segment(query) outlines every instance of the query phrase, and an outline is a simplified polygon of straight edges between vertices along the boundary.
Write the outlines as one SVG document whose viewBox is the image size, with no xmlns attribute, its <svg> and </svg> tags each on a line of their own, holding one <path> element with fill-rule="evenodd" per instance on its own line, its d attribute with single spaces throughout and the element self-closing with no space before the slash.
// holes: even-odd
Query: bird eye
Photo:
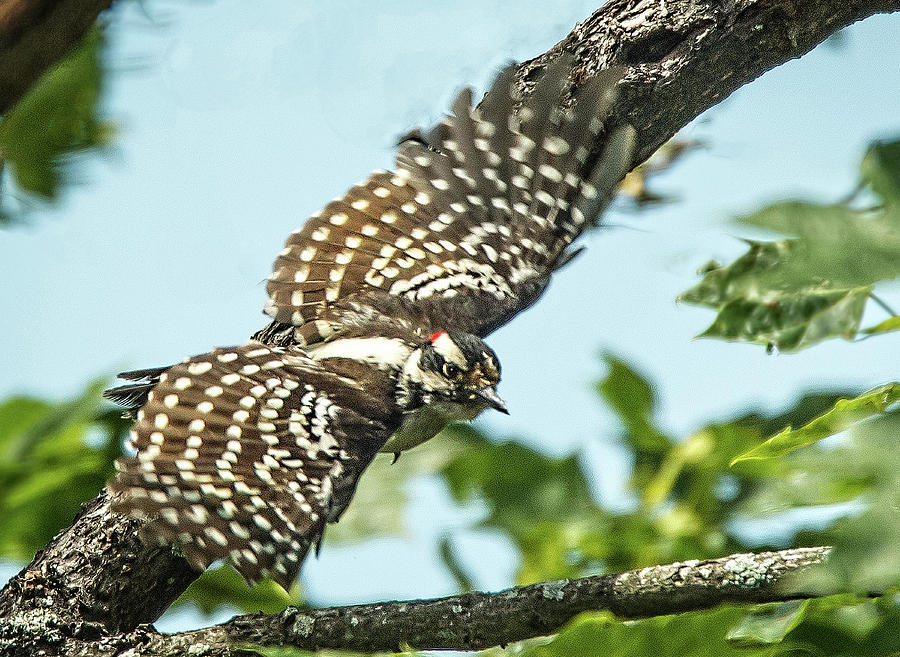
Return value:
<svg viewBox="0 0 900 657">
<path fill-rule="evenodd" d="M 446 377 L 450 378 L 454 378 L 459 375 L 460 371 L 459 367 L 452 363 L 445 363 L 443 367 L 443 371 Z"/>
</svg>

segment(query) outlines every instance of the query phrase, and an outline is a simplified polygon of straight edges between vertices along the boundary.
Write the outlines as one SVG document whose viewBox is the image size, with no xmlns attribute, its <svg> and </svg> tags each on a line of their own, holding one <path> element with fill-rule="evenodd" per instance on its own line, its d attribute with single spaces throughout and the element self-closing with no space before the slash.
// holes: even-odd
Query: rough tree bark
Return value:
<svg viewBox="0 0 900 657">
<path fill-rule="evenodd" d="M 837 30 L 867 16 L 900 9 L 900 0 L 610 0 L 548 52 L 519 66 L 519 83 L 526 94 L 545 65 L 565 49 L 577 55 L 573 83 L 577 87 L 599 69 L 614 64 L 628 67 L 616 116 L 638 128 L 640 162 L 691 120 L 770 68 L 804 54 Z M 172 551 L 146 548 L 136 537 L 136 522 L 111 514 L 105 491 L 85 505 L 83 513 L 0 592 L 0 655 L 75 654 L 76 647 L 97 655 L 142 623 L 152 622 L 198 576 Z M 11 15 L 10 6 L 81 6 L 84 10 L 104 4 L 87 0 L 52 3 L 0 1 L 0 18 Z M 163 641 L 148 629 L 131 635 L 132 642 Z M 229 628 L 246 628 L 243 623 L 258 623 L 263 630 L 272 619 L 256 617 L 233 623 Z M 517 638 L 553 631 L 553 625 L 508 634 Z M 0 91 L 13 78 L 0 55 Z M 5 32 L 0 25 L 0 50 L 11 47 Z M 389 646 L 357 643 L 343 647 L 375 649 Z M 413 641 L 401 632 L 391 640 Z M 419 647 L 440 647 L 437 640 Z M 384 615 L 399 608 L 383 607 Z M 308 645 L 325 645 L 313 638 Z M 757 601 L 751 592 L 746 599 Z"/>
</svg>

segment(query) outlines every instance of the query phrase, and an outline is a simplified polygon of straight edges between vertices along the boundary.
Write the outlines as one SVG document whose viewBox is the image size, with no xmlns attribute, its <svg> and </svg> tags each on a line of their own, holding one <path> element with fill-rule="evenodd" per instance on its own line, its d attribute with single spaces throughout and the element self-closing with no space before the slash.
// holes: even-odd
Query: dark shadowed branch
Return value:
<svg viewBox="0 0 900 657">
<path fill-rule="evenodd" d="M 696 116 L 773 67 L 800 56 L 838 30 L 869 15 L 900 9 L 900 0 L 610 0 L 547 53 L 520 66 L 519 82 L 526 93 L 547 63 L 565 49 L 577 55 L 573 83 L 576 88 L 600 69 L 613 64 L 628 67 L 616 116 L 638 128 L 639 156 L 642 160 Z M 105 491 L 44 549 L 0 593 L 0 655 L 67 654 L 100 654 L 140 624 L 154 621 L 197 576 L 174 551 L 145 547 L 136 536 L 136 522 L 111 513 Z M 515 621 L 515 625 L 493 627 L 476 601 L 504 599 L 461 596 L 456 603 L 426 602 L 378 605 L 379 624 L 404 629 L 407 642 L 420 647 L 477 647 L 550 632 L 578 610 L 606 606 L 625 616 L 640 616 L 703 607 L 701 589 L 710 601 L 781 599 L 775 588 L 754 586 L 752 576 L 739 586 L 710 572 L 701 588 L 682 586 L 675 595 L 653 593 L 652 572 L 669 573 L 664 568 L 628 575 L 623 580 L 591 579 L 560 585 L 544 585 L 514 593 L 555 612 L 545 617 L 535 611 L 515 617 L 492 615 L 495 623 Z M 344 609 L 292 614 L 239 620 L 226 627 L 189 635 L 192 642 L 232 637 L 255 642 L 271 624 L 287 643 L 375 650 L 396 648 L 399 634 L 383 635 L 378 643 L 364 641 L 376 633 L 356 633 L 354 642 L 340 642 L 332 631 L 346 614 L 361 613 Z M 446 607 L 442 614 L 467 614 L 468 635 L 458 633 L 440 642 L 435 626 L 426 636 L 402 610 L 443 604 L 464 605 L 461 613 Z M 62 7 L 80 5 L 72 0 L 56 3 L 0 0 L 0 17 L 16 17 L 15 7 L 48 6 L 22 24 L 36 26 L 52 19 Z M 0 82 L 13 78 L 2 70 L 9 58 L 4 54 L 25 38 L 39 39 L 40 31 L 8 29 L 11 24 L 0 26 Z M 690 574 L 698 575 L 714 561 L 680 568 L 659 580 L 673 583 Z M 164 647 L 169 639 L 141 629 L 128 639 Z M 651 586 L 642 596 L 629 598 L 623 587 L 641 577 Z M 750 574 L 773 555 L 744 557 Z M 582 582 L 595 582 L 595 597 L 586 604 L 580 586 L 592 586 Z M 797 560 L 821 558 L 822 552 L 789 551 Z M 22 92 L 1 90 L 8 102 Z M 99 7 L 105 3 L 82 1 L 83 8 Z M 616 600 L 611 599 L 609 586 L 619 586 Z M 739 590 L 745 597 L 732 597 Z"/>
</svg>

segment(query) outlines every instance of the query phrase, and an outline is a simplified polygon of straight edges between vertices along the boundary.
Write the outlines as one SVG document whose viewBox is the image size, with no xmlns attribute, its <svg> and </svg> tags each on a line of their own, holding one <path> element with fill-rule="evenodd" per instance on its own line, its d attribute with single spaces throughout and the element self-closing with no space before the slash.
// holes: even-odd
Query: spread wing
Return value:
<svg viewBox="0 0 900 657">
<path fill-rule="evenodd" d="M 513 67 L 501 73 L 479 109 L 471 108 L 471 90 L 462 91 L 453 105 L 453 114 L 433 130 L 426 141 L 411 139 L 400 145 L 394 172 L 378 171 L 327 206 L 291 235 L 277 259 L 267 286 L 269 298 L 264 311 L 279 323 L 300 327 L 313 325 L 324 338 L 330 327 L 339 327 L 345 302 L 394 297 L 432 326 L 451 326 L 483 337 L 537 300 L 553 271 L 567 261 L 567 247 L 598 217 L 632 162 L 634 129 L 606 125 L 619 73 L 605 70 L 584 86 L 572 111 L 558 108 L 570 62 L 564 58 L 549 68 L 517 115 L 514 111 Z M 590 154 L 599 138 L 604 144 L 597 157 Z"/>
<path fill-rule="evenodd" d="M 249 582 L 268 575 L 286 588 L 295 579 L 308 548 L 320 539 L 326 522 L 335 520 L 350 501 L 358 478 L 395 428 L 396 420 L 375 401 L 380 398 L 370 382 L 365 391 L 346 378 L 327 371 L 297 351 L 250 345 L 217 350 L 188 360 L 164 372 L 138 415 L 131 437 L 137 456 L 118 460 L 116 477 L 109 487 L 117 493 L 115 510 L 151 520 L 141 531 L 161 543 L 176 541 L 182 544 L 185 557 L 198 569 L 205 569 L 213 560 L 227 558 Z"/>
</svg>

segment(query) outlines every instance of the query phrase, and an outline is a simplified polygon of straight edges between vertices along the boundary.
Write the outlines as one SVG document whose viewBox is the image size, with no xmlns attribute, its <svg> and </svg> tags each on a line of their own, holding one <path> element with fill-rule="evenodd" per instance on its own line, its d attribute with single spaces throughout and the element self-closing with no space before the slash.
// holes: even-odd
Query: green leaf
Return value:
<svg viewBox="0 0 900 657">
<path fill-rule="evenodd" d="M 852 596 L 844 595 L 820 599 L 761 606 L 752 611 L 748 620 L 746 607 L 725 606 L 714 609 L 636 621 L 620 621 L 608 612 L 587 612 L 576 617 L 551 638 L 534 639 L 512 646 L 506 650 L 495 649 L 482 653 L 483 657 L 575 657 L 601 655 L 605 657 L 644 657 L 648 655 L 687 657 L 794 657 L 837 655 L 843 657 L 896 657 L 900 648 L 900 634 L 897 629 L 900 618 L 900 606 L 895 596 L 885 596 L 877 600 L 861 600 Z"/>
<path fill-rule="evenodd" d="M 870 146 L 861 163 L 861 179 L 870 186 L 875 193 L 890 203 L 900 203 L 900 140 L 891 142 L 877 142 Z"/>
<path fill-rule="evenodd" d="M 652 477 L 642 489 L 641 494 L 645 507 L 655 507 L 661 505 L 668 499 L 679 478 L 690 465 L 700 463 L 709 458 L 714 449 L 714 438 L 709 431 L 702 431 L 692 435 L 682 442 L 675 445 L 669 450 Z"/>
<path fill-rule="evenodd" d="M 321 656 L 323 653 L 301 650 L 296 648 L 284 647 L 272 647 L 252 645 L 236 646 L 236 648 L 244 650 L 252 654 L 257 654 L 263 657 L 314 657 Z"/>
<path fill-rule="evenodd" d="M 262 657 L 380 657 L 387 657 L 391 655 L 399 657 L 423 657 L 425 653 L 415 651 L 410 648 L 401 652 L 387 653 L 360 653 L 341 650 L 323 649 L 314 652 L 288 647 L 273 647 L 250 645 L 235 645 L 235 649 L 242 650 L 254 655 L 258 654 Z M 244 654 L 242 651 L 237 654 Z"/>
<path fill-rule="evenodd" d="M 660 617 L 637 621 L 621 622 L 608 613 L 585 613 L 575 618 L 563 628 L 561 632 L 547 642 L 525 647 L 516 653 L 524 657 L 595 657 L 600 654 L 606 657 L 644 657 L 651 655 L 689 657 L 754 657 L 772 654 L 769 646 L 761 649 L 736 648 L 726 638 L 727 631 L 744 616 L 745 611 L 738 608 L 724 607 L 715 610 Z"/>
<path fill-rule="evenodd" d="M 890 332 L 900 330 L 900 316 L 894 316 L 885 320 L 874 326 L 861 330 L 862 333 L 871 335 Z"/>
<path fill-rule="evenodd" d="M 814 419 L 799 429 L 788 427 L 765 442 L 739 455 L 730 462 L 732 466 L 743 461 L 776 458 L 796 449 L 806 446 L 840 432 L 856 422 L 884 412 L 891 406 L 900 400 L 900 383 L 891 383 L 879 387 L 854 398 L 838 400 L 830 411 Z"/>
<path fill-rule="evenodd" d="M 810 600 L 804 619 L 788 636 L 779 654 L 788 657 L 812 655 L 832 655 L 844 657 L 895 657 L 900 651 L 900 607 L 895 596 L 891 595 L 875 600 L 862 600 L 846 595 Z"/>
<path fill-rule="evenodd" d="M 249 586 L 237 572 L 229 565 L 223 565 L 205 571 L 199 578 L 195 580 L 173 605 L 179 606 L 193 603 L 205 614 L 210 615 L 223 605 L 229 605 L 238 609 L 243 613 L 265 613 L 270 614 L 279 613 L 289 606 L 297 606 L 303 603 L 297 583 L 292 586 L 290 592 L 286 592 L 282 587 L 267 579 L 254 586 Z"/>
<path fill-rule="evenodd" d="M 894 411 L 854 425 L 851 430 L 849 446 L 836 449 L 818 450 L 823 466 L 858 478 L 863 476 L 868 479 L 868 488 L 857 501 L 863 508 L 862 512 L 840 520 L 822 537 L 834 546 L 827 561 L 798 575 L 798 585 L 804 590 L 825 594 L 847 591 L 862 594 L 878 593 L 900 585 L 900 552 L 896 549 L 900 541 L 900 508 L 897 503 L 900 486 L 900 453 L 897 449 L 897 438 L 900 434 L 900 412 Z"/>
<path fill-rule="evenodd" d="M 28 560 L 53 537 L 58 530 L 69 525 L 78 512 L 82 502 L 93 497 L 113 474 L 113 461 L 120 453 L 120 447 L 129 423 L 101 406 L 100 394 L 105 386 L 104 381 L 97 381 L 87 387 L 80 396 L 69 402 L 55 403 L 29 398 L 11 398 L 0 405 L 0 516 L 5 520 L 0 526 L 0 557 L 15 560 Z M 85 438 L 91 434 L 92 446 L 86 445 Z"/>
<path fill-rule="evenodd" d="M 765 242 L 746 240 L 748 251 L 729 265 L 723 266 L 711 261 L 700 270 L 704 277 L 696 285 L 679 295 L 678 300 L 697 305 L 703 305 L 716 309 L 735 299 L 754 298 L 760 294 L 760 286 L 759 281 L 762 275 L 776 267 L 794 247 L 794 240 L 784 240 Z"/>
<path fill-rule="evenodd" d="M 25 437 L 30 429 L 41 422 L 52 408 L 52 404 L 42 400 L 24 397 L 14 397 L 3 402 L 0 406 L 0 464 L 11 461 L 25 449 Z"/>
<path fill-rule="evenodd" d="M 638 450 L 659 451 L 668 449 L 672 443 L 671 439 L 656 428 L 653 422 L 653 417 L 656 400 L 651 386 L 645 378 L 625 362 L 608 353 L 601 355 L 608 373 L 597 385 L 597 391 L 618 416 L 628 432 L 629 439 Z"/>
<path fill-rule="evenodd" d="M 794 236 L 792 249 L 771 272 L 764 282 L 800 288 L 817 285 L 838 289 L 868 286 L 880 280 L 892 279 L 900 273 L 900 205 L 886 205 L 876 210 L 860 210 L 844 204 L 822 205 L 806 202 L 790 201 L 775 204 L 738 220 L 743 223 Z"/>
<path fill-rule="evenodd" d="M 727 632 L 727 639 L 736 645 L 750 647 L 781 642 L 803 619 L 809 604 L 809 600 L 795 600 L 782 603 L 778 603 L 759 606 L 749 613 L 736 625 Z"/>
<path fill-rule="evenodd" d="M 456 426 L 451 429 L 466 446 L 442 469 L 441 473 L 453 497 L 460 502 L 479 500 L 488 507 L 488 513 L 480 525 L 501 529 L 512 539 L 522 553 L 522 563 L 516 580 L 521 583 L 575 576 L 582 572 L 594 551 L 595 541 L 603 541 L 604 515 L 597 507 L 577 457 L 556 458 L 548 457 L 517 443 L 492 444 L 469 426 Z"/>
<path fill-rule="evenodd" d="M 103 75 L 100 64 L 103 41 L 101 30 L 95 27 L 65 59 L 42 76 L 28 92 L 0 121 L 0 150 L 13 175 L 16 185 L 21 189 L 46 199 L 56 199 L 63 178 L 66 161 L 74 154 L 98 147 L 108 142 L 111 136 L 111 127 L 98 118 Z"/>
<path fill-rule="evenodd" d="M 865 305 L 871 290 L 867 288 L 834 290 L 808 290 L 798 294 L 772 292 L 766 299 L 738 299 L 730 301 L 722 306 L 716 319 L 699 337 L 716 337 L 728 340 L 760 343 L 787 352 L 799 351 L 831 337 L 841 337 L 852 339 L 858 331 Z"/>
<path fill-rule="evenodd" d="M 783 240 L 765 243 L 750 241 L 748 251 L 730 265 L 709 270 L 698 284 L 680 295 L 679 300 L 718 309 L 718 314 L 714 322 L 700 336 L 764 344 L 785 351 L 796 351 L 832 337 L 853 338 L 857 334 L 866 302 L 871 291 L 868 287 L 846 289 L 823 285 L 820 280 L 795 280 L 784 272 L 784 263 L 793 258 L 800 247 L 798 240 Z"/>
<path fill-rule="evenodd" d="M 747 252 L 728 266 L 707 265 L 700 282 L 678 297 L 682 301 L 714 308 L 718 313 L 716 320 L 701 336 L 765 344 L 786 351 L 796 351 L 833 337 L 852 339 L 857 335 L 864 307 L 875 283 L 900 277 L 900 140 L 889 143 L 877 143 L 870 148 L 861 166 L 862 180 L 883 203 L 874 208 L 860 209 L 847 202 L 835 204 L 789 201 L 776 203 L 738 219 L 742 223 L 789 235 L 790 239 L 765 242 L 750 241 Z M 875 333 L 896 329 L 897 324 L 889 322 L 868 332 Z"/>
</svg>

